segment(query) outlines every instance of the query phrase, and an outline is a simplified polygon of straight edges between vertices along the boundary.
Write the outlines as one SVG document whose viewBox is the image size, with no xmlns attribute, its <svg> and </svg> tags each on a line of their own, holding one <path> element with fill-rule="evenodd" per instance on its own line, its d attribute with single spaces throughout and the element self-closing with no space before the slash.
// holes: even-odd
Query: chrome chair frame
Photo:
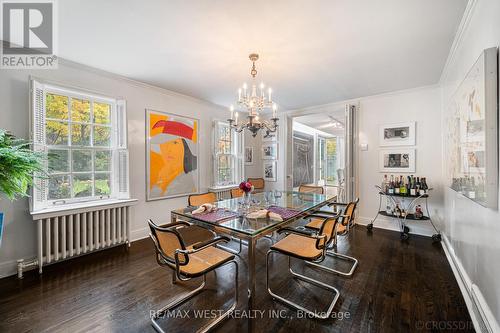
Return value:
<svg viewBox="0 0 500 333">
<path fill-rule="evenodd" d="M 164 313 L 178 306 L 191 299 L 203 290 L 206 284 L 206 274 L 219 268 L 233 263 L 235 267 L 234 284 L 235 282 L 234 297 L 234 301 L 227 311 L 201 328 L 196 332 L 208 332 L 218 324 L 228 317 L 236 308 L 238 301 L 238 292 L 239 288 L 238 281 L 238 263 L 233 259 L 223 264 L 212 269 L 202 274 L 203 280 L 202 284 L 192 291 L 183 296 L 177 298 L 167 304 L 155 312 L 151 317 L 152 325 L 158 333 L 166 333 L 159 325 L 157 321 Z M 180 267 L 182 264 L 179 259 L 179 254 L 185 257 L 222 242 L 228 242 L 229 238 L 224 236 L 220 236 L 200 243 L 194 244 L 192 249 L 185 249 L 187 250 L 177 249 L 175 252 L 175 267 L 171 282 L 176 283 L 176 278 L 182 281 L 188 281 L 195 277 L 183 277 Z M 164 257 L 155 236 L 150 233 L 150 237 L 154 243 L 157 256 L 158 265 L 171 267 L 168 259 Z M 168 229 L 183 224 L 189 224 L 185 222 L 177 222 L 169 228 L 162 228 L 155 225 L 156 229 Z"/>
<path fill-rule="evenodd" d="M 317 267 L 323 270 L 345 277 L 349 278 L 353 276 L 359 262 L 356 258 L 343 254 L 337 252 L 337 236 L 339 235 L 337 231 L 338 223 L 335 228 L 334 236 L 330 248 L 326 251 L 326 255 L 333 258 L 337 258 L 345 261 L 352 262 L 352 266 L 348 271 L 344 271 L 336 270 L 327 266 L 316 263 L 310 262 L 306 262 L 306 264 Z M 326 218 L 335 216 L 334 213 L 322 212 L 322 214 L 313 213 L 306 217 Z M 346 229 L 340 236 L 346 235 L 349 233 L 352 222 L 350 221 L 345 225 Z M 338 214 L 339 218 L 343 219 L 351 217 L 348 215 L 342 214 Z M 349 204 L 343 203 L 333 203 L 332 205 L 346 206 Z M 353 210 L 353 214 L 359 199 L 357 199 L 354 203 L 355 206 Z M 306 226 L 304 228 L 315 230 Z M 343 221 L 339 222 L 343 224 Z"/>
<path fill-rule="evenodd" d="M 267 252 L 266 259 L 266 287 L 269 293 L 272 297 L 298 310 L 302 311 L 315 318 L 320 319 L 325 319 L 329 318 L 335 305 L 340 297 L 340 293 L 338 289 L 325 283 L 299 273 L 293 271 L 291 267 L 291 256 L 288 254 L 288 267 L 290 272 L 294 277 L 329 291 L 334 292 L 334 298 L 330 303 L 326 312 L 324 313 L 319 313 L 308 309 L 300 305 L 274 293 L 271 289 L 269 281 L 269 259 L 271 254 L 276 253 L 283 254 L 282 252 L 271 249 Z M 278 233 L 286 232 L 287 233 L 292 233 L 316 239 L 318 245 L 321 240 L 326 241 L 327 236 L 315 234 L 304 230 L 299 230 L 291 228 L 285 228 L 278 231 Z M 303 259 L 306 263 L 313 263 L 321 262 L 325 259 L 327 244 L 321 246 L 322 253 L 320 257 L 313 261 L 307 261 Z"/>
</svg>

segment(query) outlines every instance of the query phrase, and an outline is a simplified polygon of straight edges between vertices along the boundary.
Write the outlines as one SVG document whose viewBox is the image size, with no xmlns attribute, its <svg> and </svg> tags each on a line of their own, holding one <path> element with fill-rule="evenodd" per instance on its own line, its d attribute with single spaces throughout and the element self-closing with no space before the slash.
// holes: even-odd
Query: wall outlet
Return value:
<svg viewBox="0 0 500 333">
<path fill-rule="evenodd" d="M 368 151 L 368 145 L 367 143 L 363 143 L 361 144 L 360 145 L 360 150 L 363 151 Z"/>
</svg>

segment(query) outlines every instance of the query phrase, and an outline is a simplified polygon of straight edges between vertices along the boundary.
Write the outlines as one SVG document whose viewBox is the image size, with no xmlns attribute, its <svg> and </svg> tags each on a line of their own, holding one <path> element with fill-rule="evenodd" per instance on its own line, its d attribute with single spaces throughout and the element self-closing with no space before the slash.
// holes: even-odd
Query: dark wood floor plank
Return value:
<svg viewBox="0 0 500 333">
<path fill-rule="evenodd" d="M 465 304 L 440 244 L 433 244 L 429 238 L 414 236 L 407 242 L 400 242 L 398 233 L 376 229 L 371 234 L 357 226 L 347 239 L 340 239 L 339 251 L 359 258 L 359 266 L 353 278 L 347 279 L 327 273 L 294 260 L 293 267 L 297 271 L 334 286 L 340 290 L 341 296 L 335 308 L 335 318 L 324 321 L 298 317 L 296 311 L 271 299 L 267 293 L 265 283 L 265 255 L 271 243 L 267 240 L 259 240 L 257 252 L 257 308 L 265 311 L 264 317 L 254 321 L 254 332 L 426 332 L 421 327 L 422 323 L 451 321 L 471 322 Z M 23 281 L 11 276 L 0 281 L 0 332 L 153 332 L 148 311 L 158 309 L 177 296 L 193 289 L 200 283 L 200 279 L 172 285 L 170 270 L 157 266 L 151 241 L 145 239 L 132 244 L 131 248 L 118 247 L 46 267 L 41 277 L 34 271 L 27 273 Z M 271 277 L 273 289 L 305 306 L 324 311 L 333 295 L 319 288 L 292 278 L 287 270 L 286 256 L 275 255 Z M 183 305 L 182 309 L 222 309 L 230 303 L 233 290 L 233 274 L 230 265 L 207 275 L 207 290 L 193 301 Z M 192 332 L 206 323 L 200 319 L 169 319 L 161 322 L 172 332 Z M 245 309 L 247 267 L 245 261 L 239 260 L 240 270 L 239 310 Z M 229 319 L 217 328 L 218 332 L 246 331 L 248 321 L 244 319 Z M 337 268 L 347 267 L 329 258 L 325 264 Z M 282 318 L 269 318 L 270 311 L 281 311 Z"/>
</svg>

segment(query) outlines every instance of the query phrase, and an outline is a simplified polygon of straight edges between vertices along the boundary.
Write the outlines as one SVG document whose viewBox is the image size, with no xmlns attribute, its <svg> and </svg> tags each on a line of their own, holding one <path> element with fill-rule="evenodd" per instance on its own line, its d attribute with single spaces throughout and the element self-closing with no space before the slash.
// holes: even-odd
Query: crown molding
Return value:
<svg viewBox="0 0 500 333">
<path fill-rule="evenodd" d="M 193 102 L 204 105 L 221 109 L 221 111 L 226 110 L 224 106 L 205 100 L 194 97 L 170 90 L 134 79 L 115 73 L 69 60 L 64 58 L 58 57 L 59 64 L 68 67 L 89 72 L 106 77 L 124 82 L 133 85 L 137 87 L 153 90 L 165 95 L 181 98 Z"/>
<path fill-rule="evenodd" d="M 446 61 L 441 74 L 439 82 L 440 85 L 445 81 L 449 73 L 449 69 L 455 60 L 456 55 L 461 44 L 463 39 L 464 35 L 468 28 L 477 2 L 477 0 L 469 0 L 466 7 L 460 23 L 458 27 L 452 44 Z"/>
</svg>

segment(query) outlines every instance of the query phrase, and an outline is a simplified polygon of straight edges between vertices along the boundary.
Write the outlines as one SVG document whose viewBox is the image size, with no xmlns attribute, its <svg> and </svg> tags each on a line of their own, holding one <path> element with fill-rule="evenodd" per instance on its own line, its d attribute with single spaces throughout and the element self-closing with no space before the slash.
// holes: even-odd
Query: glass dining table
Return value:
<svg viewBox="0 0 500 333">
<path fill-rule="evenodd" d="M 171 211 L 171 221 L 183 220 L 241 240 L 246 240 L 248 248 L 247 254 L 248 274 L 248 309 L 253 311 L 256 285 L 255 259 L 256 244 L 257 240 L 304 217 L 309 213 L 327 204 L 335 201 L 336 197 L 313 193 L 306 193 L 290 191 L 268 191 L 254 194 L 249 197 L 243 197 L 223 200 L 215 203 L 217 214 L 191 214 L 197 207 L 192 206 Z M 282 217 L 282 221 L 273 220 L 268 218 L 249 218 L 247 214 L 262 209 L 266 209 L 276 213 Z"/>
</svg>

